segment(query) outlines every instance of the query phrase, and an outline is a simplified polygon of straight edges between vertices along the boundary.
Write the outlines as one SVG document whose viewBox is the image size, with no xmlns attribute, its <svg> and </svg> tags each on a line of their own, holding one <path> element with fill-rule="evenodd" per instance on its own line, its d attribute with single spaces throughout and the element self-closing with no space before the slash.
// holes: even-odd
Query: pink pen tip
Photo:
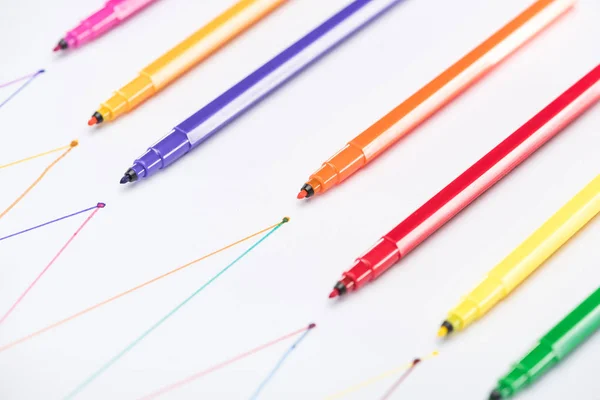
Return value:
<svg viewBox="0 0 600 400">
<path fill-rule="evenodd" d="M 339 294 L 339 292 L 337 288 L 334 288 L 330 294 L 329 293 L 329 298 L 334 298 L 338 296 Z"/>
<path fill-rule="evenodd" d="M 60 50 L 61 49 L 60 45 L 57 44 L 53 49 L 53 52 L 56 52 Z"/>
</svg>

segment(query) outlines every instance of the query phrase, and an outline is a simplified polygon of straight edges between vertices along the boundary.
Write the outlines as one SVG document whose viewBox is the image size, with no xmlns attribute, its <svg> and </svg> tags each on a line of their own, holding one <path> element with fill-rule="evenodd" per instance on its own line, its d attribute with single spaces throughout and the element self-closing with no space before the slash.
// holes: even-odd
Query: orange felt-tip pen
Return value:
<svg viewBox="0 0 600 400">
<path fill-rule="evenodd" d="M 207 58 L 269 14 L 289 0 L 241 0 L 219 15 L 207 24 L 143 69 L 138 76 L 113 94 L 111 98 L 104 102 L 88 121 L 90 126 L 104 122 L 111 121 L 130 111 L 163 89 L 182 75 Z"/>
<path fill-rule="evenodd" d="M 323 193 L 344 181 L 385 151 L 396 142 L 469 87 L 493 68 L 572 7 L 576 0 L 537 0 L 528 8 L 482 43 L 378 121 L 348 143 L 317 170 L 302 187 L 297 196 L 298 200 Z"/>
</svg>

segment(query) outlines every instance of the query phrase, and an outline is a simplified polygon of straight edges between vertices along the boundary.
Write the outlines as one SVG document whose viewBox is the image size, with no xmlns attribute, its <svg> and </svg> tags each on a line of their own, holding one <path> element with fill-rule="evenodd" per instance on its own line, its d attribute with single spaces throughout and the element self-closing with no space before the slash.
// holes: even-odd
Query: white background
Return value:
<svg viewBox="0 0 600 400">
<path fill-rule="evenodd" d="M 50 51 L 63 33 L 101 4 L 99 0 L 0 0 L 0 83 L 44 67 L 47 71 L 0 111 L 0 165 L 80 139 L 81 143 L 0 224 L 0 236 L 103 202 L 108 206 L 97 214 L 0 329 L 0 346 L 289 216 L 291 220 L 87 388 L 78 399 L 133 399 L 314 321 L 318 326 L 292 354 L 260 399 L 320 399 L 437 349 L 441 356 L 420 365 L 395 394 L 394 399 L 486 399 L 497 379 L 543 334 L 600 284 L 600 221 L 594 220 L 505 301 L 472 327 L 442 343 L 434 336 L 447 311 L 489 270 L 600 172 L 600 104 L 593 108 L 484 195 L 378 281 L 338 302 L 326 298 L 341 272 L 380 237 L 600 62 L 600 1 L 581 0 L 572 11 L 476 85 L 353 178 L 327 194 L 307 202 L 298 201 L 295 194 L 314 169 L 351 139 L 531 4 L 532 0 L 407 0 L 172 167 L 137 185 L 119 186 L 120 175 L 149 144 L 345 5 L 350 0 L 294 0 L 130 115 L 98 129 L 87 128 L 86 121 L 98 105 L 148 63 L 232 4 L 233 0 L 163 0 L 90 45 L 61 56 Z M 246 249 L 248 242 L 14 348 L 0 354 L 0 399 L 59 399 Z M 84 215 L 0 243 L 0 312 L 4 312 L 42 269 L 84 219 Z M 293 340 L 288 341 L 168 394 L 165 399 L 247 399 Z M 519 399 L 593 399 L 599 388 L 600 334 L 596 336 Z M 12 202 L 55 156 L 0 171 L 0 210 Z M 395 380 L 393 376 L 345 399 L 378 399 Z M 0 89 L 0 99 L 16 87 Z"/>
</svg>

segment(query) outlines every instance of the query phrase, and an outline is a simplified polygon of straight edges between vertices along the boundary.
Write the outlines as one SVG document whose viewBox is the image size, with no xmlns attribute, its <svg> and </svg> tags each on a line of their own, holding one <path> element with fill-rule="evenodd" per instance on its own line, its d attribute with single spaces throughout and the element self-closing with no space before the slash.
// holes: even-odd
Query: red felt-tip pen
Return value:
<svg viewBox="0 0 600 400">
<path fill-rule="evenodd" d="M 369 250 L 355 261 L 351 269 L 344 273 L 328 297 L 332 298 L 363 287 L 366 283 L 377 278 L 502 178 L 596 102 L 600 99 L 600 64 L 473 165 L 382 238 Z"/>
</svg>

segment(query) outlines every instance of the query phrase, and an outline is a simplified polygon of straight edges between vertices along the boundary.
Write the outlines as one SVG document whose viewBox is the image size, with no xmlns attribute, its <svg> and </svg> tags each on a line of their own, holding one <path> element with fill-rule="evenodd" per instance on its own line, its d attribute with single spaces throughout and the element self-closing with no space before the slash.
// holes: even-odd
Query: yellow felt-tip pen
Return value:
<svg viewBox="0 0 600 400">
<path fill-rule="evenodd" d="M 101 105 L 88 122 L 90 126 L 104 122 L 113 120 L 130 111 L 157 93 L 193 67 L 210 56 L 288 0 L 241 0 L 228 9 L 142 70 L 138 76 L 113 94 L 113 96 Z"/>
<path fill-rule="evenodd" d="M 596 215 L 600 212 L 600 174 L 583 189 L 509 255 L 490 271 L 481 283 L 475 289 L 462 299 L 459 305 L 449 312 L 437 335 L 442 337 L 454 331 L 461 331 L 486 314 L 490 309 L 507 296 L 555 252 Z"/>
</svg>

